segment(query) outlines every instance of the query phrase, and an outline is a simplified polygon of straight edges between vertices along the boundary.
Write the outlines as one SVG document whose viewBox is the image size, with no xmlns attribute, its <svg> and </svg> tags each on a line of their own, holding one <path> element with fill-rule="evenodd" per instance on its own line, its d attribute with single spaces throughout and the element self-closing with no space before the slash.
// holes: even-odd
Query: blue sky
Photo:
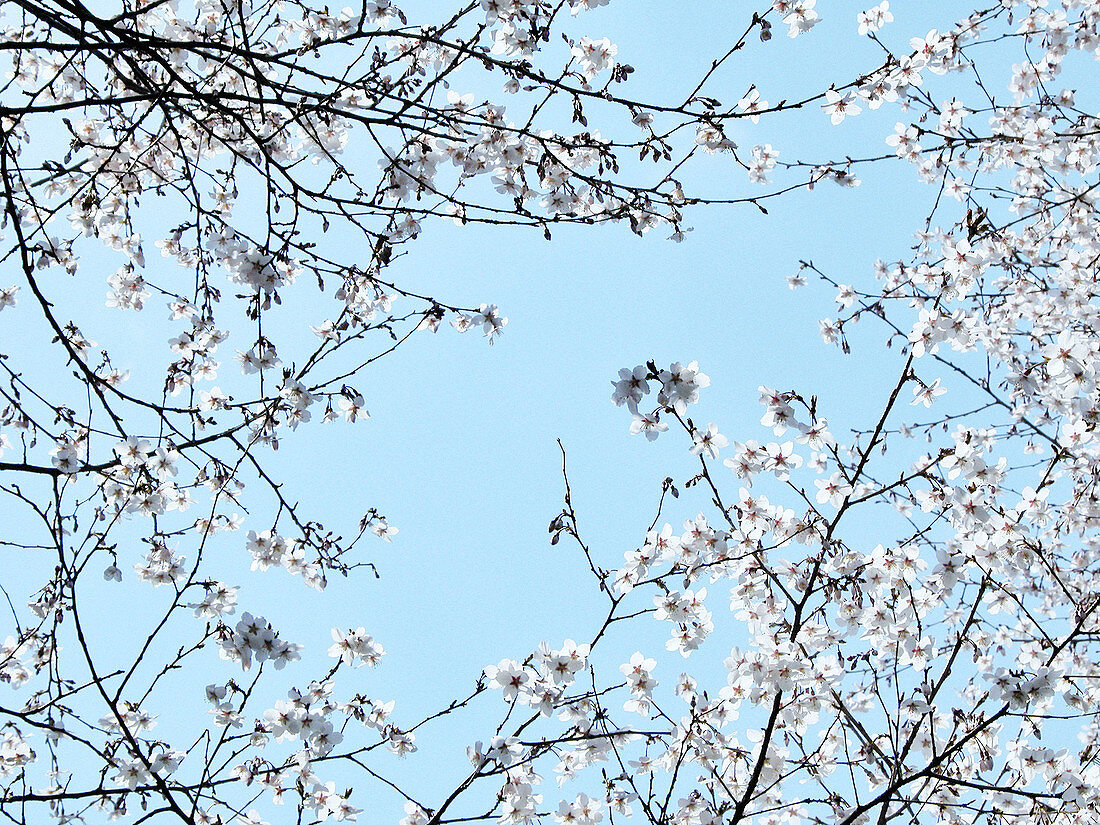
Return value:
<svg viewBox="0 0 1100 825">
<path fill-rule="evenodd" d="M 826 184 L 770 202 L 767 216 L 750 206 L 689 211 L 693 231 L 682 245 L 668 242 L 661 228 L 640 239 L 621 226 L 556 228 L 549 243 L 537 232 L 434 223 L 387 274 L 403 286 L 461 306 L 496 302 L 511 321 L 492 348 L 475 332 L 422 334 L 372 367 L 358 384 L 366 396 L 370 422 L 303 427 L 269 458 L 275 476 L 287 479 L 286 493 L 335 529 L 352 530 L 365 509 L 376 506 L 401 531 L 392 544 L 371 540 L 361 547 L 382 578 L 361 572 L 317 595 L 279 569 L 262 576 L 249 572 L 243 533 L 218 537 L 219 576 L 241 586 L 241 608 L 267 616 L 287 638 L 306 644 L 305 660 L 270 680 L 273 697 L 325 667 L 329 626 L 366 627 L 389 651 L 382 665 L 344 686 L 381 699 L 397 698 L 397 722 L 407 723 L 468 692 L 483 667 L 505 657 L 523 658 L 541 641 L 588 638 L 603 606 L 575 545 L 549 546 L 546 525 L 562 509 L 560 438 L 568 453 L 574 503 L 598 563 L 613 568 L 642 539 L 666 475 L 682 481 L 696 468 L 684 436 L 670 432 L 654 443 L 628 434 L 629 414 L 610 403 L 611 380 L 621 366 L 696 360 L 713 381 L 693 415 L 698 423 L 715 422 L 730 439 L 772 440 L 759 423 L 758 384 L 816 394 L 836 433 L 869 425 L 900 365 L 896 352 L 881 349 L 884 329 L 859 330 L 850 357 L 821 343 L 817 320 L 836 313 L 831 289 L 816 283 L 792 293 L 784 281 L 807 258 L 841 282 L 870 284 L 875 258 L 903 258 L 935 195 L 900 161 L 860 169 L 861 187 L 846 190 Z M 573 32 L 612 37 L 621 59 L 637 67 L 629 87 L 638 98 L 674 96 L 727 41 L 743 14 L 726 26 L 726 4 L 706 4 L 684 21 L 682 4 L 622 2 L 577 19 Z M 770 101 L 850 80 L 859 67 L 873 67 L 878 47 L 855 38 L 855 16 L 862 4 L 822 2 L 824 22 L 808 36 L 789 43 L 778 25 L 774 44 L 751 43 L 736 69 L 720 77 L 714 93 L 734 102 L 753 81 Z M 789 160 L 807 151 L 815 161 L 888 152 L 883 141 L 899 114 L 888 106 L 831 129 L 826 116 L 815 108 L 778 120 L 739 126 L 735 138 L 743 147 L 770 142 Z M 410 758 L 403 770 L 440 787 L 466 766 L 455 758 L 466 744 L 489 737 L 502 705 L 493 696 L 435 736 L 442 757 Z M 167 337 L 159 304 L 131 327 L 84 331 L 118 353 L 135 352 L 130 369 L 141 369 L 136 350 Z M 948 27 L 963 7 L 955 3 L 897 3 L 887 39 Z M 89 589 L 103 606 L 100 645 L 116 645 L 118 604 L 130 610 L 149 594 L 146 586 L 131 581 Z M 741 169 L 719 156 L 704 159 L 686 176 L 714 194 L 753 193 Z M 309 284 L 299 284 L 284 323 L 317 323 L 332 312 Z M 676 526 L 706 507 L 706 499 L 695 493 L 671 504 L 665 518 Z M 619 652 L 663 645 L 663 627 L 612 641 Z M 188 678 L 199 686 L 232 671 L 218 661 Z M 72 310 L 100 320 L 108 316 L 74 303 Z M 727 649 L 735 637 L 713 643 Z"/>
<path fill-rule="evenodd" d="M 307 643 L 318 638 L 318 610 L 376 634 L 391 653 L 377 670 L 363 675 L 364 688 L 398 701 L 398 720 L 417 718 L 467 691 L 482 667 L 505 657 L 524 658 L 540 640 L 587 639 L 604 608 L 575 545 L 549 546 L 546 525 L 562 506 L 559 437 L 567 449 L 575 505 L 598 562 L 612 568 L 640 541 L 654 513 L 663 477 L 689 478 L 696 466 L 684 437 L 670 432 L 654 443 L 628 434 L 629 414 L 610 403 L 611 380 L 621 366 L 696 360 L 713 381 L 693 414 L 698 422 L 715 421 L 729 438 L 770 440 L 756 398 L 759 384 L 817 394 L 836 432 L 869 425 L 900 365 L 895 352 L 882 350 L 883 329 L 857 330 L 851 357 L 821 343 L 817 320 L 835 314 L 832 289 L 816 284 L 793 293 L 783 280 L 807 257 L 842 282 L 870 284 L 875 259 L 904 257 L 935 195 L 898 162 L 868 168 L 856 190 L 824 185 L 771 202 L 767 216 L 748 206 L 689 212 L 693 231 L 682 245 L 666 241 L 660 229 L 638 239 L 622 227 L 556 228 L 549 244 L 535 230 L 510 231 L 434 224 L 389 273 L 396 282 L 459 304 L 496 303 L 511 321 L 493 348 L 476 333 L 424 335 L 374 367 L 362 384 L 373 420 L 365 425 L 311 428 L 272 457 L 292 476 L 308 475 L 294 490 L 335 518 L 346 501 L 348 522 L 375 505 L 402 531 L 391 545 L 365 545 L 383 578 L 333 582 L 324 597 L 300 591 L 304 609 L 280 618 L 288 637 Z M 856 5 L 825 9 L 822 35 L 776 44 L 780 60 L 753 43 L 741 72 L 780 99 L 792 83 L 814 87 L 826 69 L 847 81 L 851 64 L 873 57 L 873 48 L 854 39 Z M 727 33 L 712 28 L 714 42 L 696 46 L 699 27 L 686 25 L 680 47 L 659 39 L 659 14 L 649 11 L 641 21 L 594 15 L 578 22 L 595 36 L 607 33 L 620 44 L 620 57 L 636 66 L 635 94 L 664 94 L 682 75 L 681 63 L 699 63 Z M 883 152 L 897 114 L 884 108 L 833 129 L 817 109 L 771 124 L 739 127 L 742 145 L 769 141 L 794 157 L 796 147 L 825 146 L 811 155 L 816 160 Z M 424 738 L 425 752 L 401 767 L 420 785 L 438 780 L 440 788 L 465 768 L 456 759 L 465 745 L 488 737 L 503 705 L 492 695 L 484 705 Z M 717 192 L 751 192 L 743 174 L 724 158 L 704 158 L 695 175 Z M 665 629 L 644 624 L 613 640 L 615 655 L 663 647 Z M 250 578 L 241 599 L 277 599 L 296 583 L 278 572 L 261 583 Z M 704 496 L 688 495 L 665 510 L 675 527 L 707 506 Z M 840 35 L 861 48 L 839 60 L 829 44 Z M 928 28 L 897 13 L 896 30 L 921 35 Z M 670 660 L 658 676 L 671 683 L 680 663 Z M 718 651 L 737 643 L 727 623 Z M 748 83 L 729 80 L 738 97 Z"/>
</svg>

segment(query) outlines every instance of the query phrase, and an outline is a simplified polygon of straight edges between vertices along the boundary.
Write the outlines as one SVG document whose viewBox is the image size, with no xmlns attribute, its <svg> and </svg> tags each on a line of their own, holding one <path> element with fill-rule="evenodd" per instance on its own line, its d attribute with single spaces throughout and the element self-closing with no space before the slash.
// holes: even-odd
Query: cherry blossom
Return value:
<svg viewBox="0 0 1100 825">
<path fill-rule="evenodd" d="M 177 819 L 190 822 L 356 821 L 367 798 L 372 818 L 422 825 L 467 821 L 597 823 L 632 814 L 656 825 L 910 822 L 1053 825 L 1095 821 L 1100 807 L 1096 580 L 1100 490 L 1096 177 L 1100 156 L 1092 67 L 1100 40 L 1096 2 L 1012 2 L 960 9 L 957 23 L 930 5 L 919 32 L 885 1 L 832 28 L 813 0 L 777 0 L 737 11 L 726 55 L 700 56 L 698 76 L 665 78 L 677 92 L 654 100 L 631 77 L 645 62 L 597 1 L 486 0 L 447 10 L 373 0 L 359 7 L 202 1 L 87 8 L 83 3 L 23 4 L 0 20 L 5 32 L 2 149 L 6 286 L 0 293 L 0 490 L 15 511 L 0 678 L 11 691 L 0 739 L 3 812 L 16 822 Z M 469 663 L 469 691 L 415 717 L 377 693 L 372 666 L 389 657 L 364 618 L 293 624 L 301 645 L 282 634 L 299 602 L 281 589 L 291 573 L 324 598 L 335 573 L 377 589 L 362 601 L 398 614 L 373 549 L 408 536 L 368 502 L 343 526 L 317 520 L 271 453 L 320 425 L 369 430 L 385 408 L 370 365 L 405 346 L 469 332 L 491 344 L 507 339 L 509 313 L 484 296 L 424 295 L 401 269 L 424 238 L 446 226 L 532 227 L 550 241 L 563 223 L 691 244 L 691 215 L 723 204 L 769 214 L 772 199 L 803 196 L 790 251 L 792 300 L 812 300 L 821 283 L 823 342 L 875 376 L 843 388 L 760 386 L 761 427 L 717 409 L 700 363 L 625 352 L 610 398 L 632 433 L 675 444 L 645 519 L 616 526 L 614 545 L 588 540 L 573 488 L 549 526 L 555 551 L 575 554 L 578 577 L 563 615 L 572 638 Z M 906 175 L 931 204 L 910 238 L 882 238 L 882 262 L 833 269 L 799 245 L 819 229 L 814 199 L 878 180 L 883 167 L 901 199 Z M 769 70 L 819 37 L 859 65 L 848 74 L 824 64 L 791 80 Z M 415 762 L 449 735 L 458 768 Z M 103 629 L 87 605 L 104 593 L 118 606 Z M 814 138 L 860 113 L 862 127 Z M 44 353 L 28 360 L 22 335 Z"/>
</svg>

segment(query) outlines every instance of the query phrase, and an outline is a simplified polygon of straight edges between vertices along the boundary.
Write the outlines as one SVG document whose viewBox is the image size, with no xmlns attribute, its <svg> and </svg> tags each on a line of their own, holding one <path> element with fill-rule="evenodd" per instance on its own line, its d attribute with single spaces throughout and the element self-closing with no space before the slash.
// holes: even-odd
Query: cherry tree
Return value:
<svg viewBox="0 0 1100 825">
<path fill-rule="evenodd" d="M 1100 123 L 1063 79 L 1085 77 L 1100 48 L 1100 5 L 1094 0 L 995 2 L 933 32 L 895 32 L 888 1 L 851 16 L 851 34 L 880 46 L 879 61 L 797 97 L 769 87 L 767 60 L 819 32 L 815 0 L 777 0 L 745 13 L 739 36 L 672 100 L 635 99 L 627 56 L 584 22 L 605 0 L 491 0 L 425 13 L 379 0 L 337 12 L 303 3 L 151 0 L 108 8 L 67 0 L 0 4 L 7 79 L 2 92 L 3 258 L 0 444 L 6 550 L 28 559 L 3 577 L 11 617 L 0 672 L 12 691 L 0 705 L 0 813 L 14 822 L 179 819 L 191 823 L 356 820 L 379 793 L 403 800 L 405 825 L 482 821 L 587 825 L 635 816 L 653 824 L 1087 822 L 1100 811 L 1097 708 L 1098 392 L 1096 176 Z M 902 162 L 938 194 L 911 250 L 860 283 L 841 283 L 807 253 L 788 283 L 830 286 L 840 309 L 820 324 L 823 341 L 849 352 L 855 323 L 879 329 L 897 374 L 874 419 L 850 432 L 831 429 L 813 388 L 760 389 L 761 432 L 728 433 L 707 406 L 705 364 L 648 362 L 618 372 L 611 397 L 646 440 L 680 438 L 694 469 L 664 482 L 651 520 L 613 549 L 586 542 L 563 461 L 565 508 L 550 521 L 550 542 L 577 548 L 578 574 L 606 610 L 592 634 L 470 665 L 470 690 L 421 720 L 396 717 L 393 702 L 352 689 L 350 672 L 386 656 L 368 627 L 331 629 L 331 638 L 293 640 L 239 598 L 231 564 L 210 549 L 229 532 L 257 575 L 280 567 L 321 591 L 334 574 L 374 578 L 367 536 L 391 540 L 398 530 L 375 508 L 349 529 L 305 512 L 271 468 L 271 450 L 321 424 L 368 426 L 368 400 L 356 385 L 371 365 L 415 337 L 452 329 L 498 338 L 508 322 L 496 305 L 464 306 L 404 288 L 388 272 L 439 219 L 552 235 L 556 224 L 604 224 L 684 241 L 691 211 L 724 204 L 759 210 L 787 192 L 842 185 Z M 391 767 L 393 753 L 415 763 L 418 737 L 478 706 L 496 722 L 470 732 L 462 780 L 440 797 Z M 823 132 L 880 107 L 897 111 L 897 127 L 838 161 L 785 155 L 782 130 L 766 131 L 780 113 Z M 147 585 L 150 603 L 123 627 L 125 657 L 89 641 L 87 594 L 128 577 Z M 742 190 L 692 192 L 687 173 L 710 164 L 741 170 Z M 623 650 L 623 630 L 660 622 L 669 630 L 664 648 Z M 759 61 L 759 81 L 731 92 L 723 71 L 736 61 Z M 329 316 L 305 319 L 291 311 L 320 294 Z M 233 668 L 234 677 L 196 688 L 216 662 Z M 329 648 L 321 668 L 302 660 L 303 646 Z M 717 626 L 743 641 L 719 650 Z"/>
</svg>

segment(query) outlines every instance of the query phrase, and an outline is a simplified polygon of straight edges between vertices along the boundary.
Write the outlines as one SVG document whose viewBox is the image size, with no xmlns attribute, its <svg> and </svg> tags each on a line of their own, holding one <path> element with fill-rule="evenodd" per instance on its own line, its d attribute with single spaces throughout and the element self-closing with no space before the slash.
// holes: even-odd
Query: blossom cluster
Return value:
<svg viewBox="0 0 1100 825">
<path fill-rule="evenodd" d="M 577 673 L 584 669 L 590 646 L 566 639 L 560 649 L 552 650 L 546 642 L 541 645 L 529 665 L 505 658 L 494 666 L 486 666 L 483 672 L 491 688 L 501 690 L 504 701 L 529 705 L 545 716 L 552 715 L 568 687 L 574 683 Z"/>
<path fill-rule="evenodd" d="M 281 639 L 277 631 L 263 617 L 253 617 L 250 613 L 244 612 L 234 630 L 224 625 L 219 626 L 220 648 L 219 653 L 222 658 L 239 663 L 244 670 L 249 670 L 253 660 L 260 663 L 271 660 L 276 669 L 282 669 L 289 662 L 299 659 L 302 646 Z"/>
</svg>

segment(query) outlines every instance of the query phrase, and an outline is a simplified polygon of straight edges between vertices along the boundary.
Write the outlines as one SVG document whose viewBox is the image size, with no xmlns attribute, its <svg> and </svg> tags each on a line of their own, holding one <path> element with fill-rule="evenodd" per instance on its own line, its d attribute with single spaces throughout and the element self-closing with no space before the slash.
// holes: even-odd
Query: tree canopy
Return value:
<svg viewBox="0 0 1100 825">
<path fill-rule="evenodd" d="M 385 819 L 403 805 L 404 825 L 485 822 L 589 825 L 633 816 L 655 825 L 1083 823 L 1099 814 L 1100 361 L 1098 173 L 1100 128 L 1092 67 L 1100 52 L 1100 1 L 995 1 L 933 31 L 901 32 L 888 1 L 851 15 L 849 38 L 870 39 L 879 58 L 850 76 L 812 75 L 813 91 L 777 87 L 773 61 L 821 32 L 815 0 L 783 0 L 722 12 L 733 35 L 698 76 L 675 77 L 677 96 L 650 95 L 618 46 L 593 28 L 608 0 L 483 0 L 453 7 L 379 0 L 337 11 L 303 1 L 0 2 L 2 221 L 0 311 L 0 478 L 8 631 L 0 655 L 0 813 L 13 823 L 178 820 L 196 824 Z M 707 364 L 648 360 L 610 377 L 627 434 L 679 441 L 697 463 L 656 490 L 653 517 L 609 548 L 586 541 L 562 448 L 564 506 L 549 522 L 549 543 L 576 556 L 576 579 L 605 617 L 582 639 L 560 638 L 498 663 L 470 662 L 469 690 L 423 718 L 402 718 L 389 699 L 361 693 L 353 669 L 378 664 L 387 652 L 369 627 L 323 627 L 315 639 L 288 639 L 275 615 L 239 599 L 233 563 L 211 548 L 228 533 L 256 575 L 281 567 L 315 590 L 348 575 L 383 593 L 387 582 L 370 542 L 399 532 L 377 507 L 349 526 L 299 504 L 293 482 L 273 470 L 272 451 L 323 424 L 367 426 L 371 365 L 401 356 L 405 342 L 451 328 L 494 341 L 507 331 L 506 309 L 419 293 L 391 273 L 438 220 L 544 235 L 549 256 L 559 224 L 690 241 L 691 215 L 718 208 L 766 214 L 773 199 L 830 186 L 854 187 L 886 165 L 904 166 L 937 197 L 903 256 L 861 279 L 828 271 L 806 249 L 789 286 L 827 285 L 838 308 L 819 324 L 824 343 L 850 352 L 854 324 L 872 328 L 892 379 L 873 419 L 851 432 L 833 431 L 813 388 L 760 388 L 761 432 L 726 433 L 707 403 Z M 419 741 L 458 718 L 473 718 L 457 780 L 440 796 L 429 779 L 456 769 L 416 762 Z M 880 107 L 896 111 L 895 128 L 837 153 L 833 128 Z M 148 598 L 115 608 L 119 650 L 88 630 L 104 621 L 103 589 L 137 578 Z M 738 169 L 740 187 L 707 186 L 707 169 Z M 329 318 L 311 325 L 294 307 L 321 298 Z M 641 641 L 656 620 L 668 629 L 664 650 Z M 706 14 L 683 8 L 675 25 L 707 27 Z M 796 158 L 782 140 L 831 148 Z M 735 64 L 756 78 L 743 89 L 729 80 Z M 668 11 L 639 6 L 639 26 Z"/>
</svg>

